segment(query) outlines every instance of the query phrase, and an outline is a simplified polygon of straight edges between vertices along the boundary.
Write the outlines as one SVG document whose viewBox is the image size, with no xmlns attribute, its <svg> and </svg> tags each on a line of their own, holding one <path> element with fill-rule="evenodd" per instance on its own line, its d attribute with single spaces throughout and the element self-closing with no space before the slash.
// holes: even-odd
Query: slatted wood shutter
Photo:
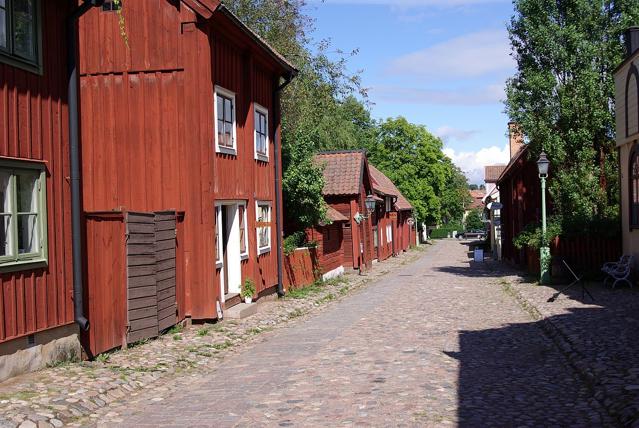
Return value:
<svg viewBox="0 0 639 428">
<path fill-rule="evenodd" d="M 156 272 L 157 296 L 157 307 L 158 329 L 161 331 L 174 325 L 176 322 L 177 313 L 176 309 L 176 212 L 155 212 L 155 219 Z"/>
<path fill-rule="evenodd" d="M 158 306 L 156 276 L 156 258 L 155 215 L 151 213 L 140 213 L 128 212 L 125 219 L 126 223 L 127 284 L 128 319 L 127 324 L 127 343 L 131 343 L 158 335 Z"/>
<path fill-rule="evenodd" d="M 131 344 L 140 340 L 158 336 L 159 332 L 174 325 L 177 321 L 176 304 L 176 212 L 167 212 L 145 213 L 130 212 L 126 214 L 127 293 L 127 343 Z"/>
</svg>

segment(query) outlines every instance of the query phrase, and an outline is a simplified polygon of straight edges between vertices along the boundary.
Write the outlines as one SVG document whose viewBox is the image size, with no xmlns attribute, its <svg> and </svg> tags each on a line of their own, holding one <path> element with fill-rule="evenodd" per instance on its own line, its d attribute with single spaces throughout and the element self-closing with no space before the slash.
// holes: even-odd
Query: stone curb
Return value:
<svg viewBox="0 0 639 428">
<path fill-rule="evenodd" d="M 530 315 L 533 320 L 537 321 L 543 332 L 550 338 L 567 360 L 569 364 L 591 392 L 594 398 L 609 415 L 622 426 L 638 427 L 636 414 L 637 410 L 634 404 L 620 404 L 616 397 L 607 393 L 603 379 L 595 374 L 582 354 L 576 351 L 571 340 L 555 322 L 544 316 L 540 310 L 508 281 L 502 281 L 501 285 L 504 292 L 516 300 L 523 310 Z"/>
</svg>

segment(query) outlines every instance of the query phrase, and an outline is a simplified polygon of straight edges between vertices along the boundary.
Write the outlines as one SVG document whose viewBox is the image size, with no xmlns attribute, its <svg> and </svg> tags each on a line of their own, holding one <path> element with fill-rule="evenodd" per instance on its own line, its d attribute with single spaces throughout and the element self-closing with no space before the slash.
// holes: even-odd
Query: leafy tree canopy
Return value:
<svg viewBox="0 0 639 428">
<path fill-rule="evenodd" d="M 517 62 L 517 72 L 507 85 L 506 110 L 511 119 L 519 124 L 531 147 L 530 154 L 534 160 L 543 149 L 551 161 L 549 188 L 556 214 L 566 232 L 610 229 L 608 225 L 617 221 L 619 200 L 618 178 L 618 163 L 614 140 L 614 93 L 613 70 L 623 59 L 622 33 L 630 24 L 639 22 L 639 2 L 631 0 L 514 0 L 515 13 L 508 28 L 514 56 Z"/>
</svg>

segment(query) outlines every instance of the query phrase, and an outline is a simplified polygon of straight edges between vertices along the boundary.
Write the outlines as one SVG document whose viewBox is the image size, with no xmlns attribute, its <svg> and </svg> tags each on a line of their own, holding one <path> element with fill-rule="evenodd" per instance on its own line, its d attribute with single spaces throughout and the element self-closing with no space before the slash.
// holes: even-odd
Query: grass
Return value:
<svg viewBox="0 0 639 428">
<path fill-rule="evenodd" d="M 173 340 L 175 341 L 182 340 L 182 338 L 181 334 L 177 333 L 173 335 Z"/>
<path fill-rule="evenodd" d="M 208 325 L 197 330 L 197 336 L 203 337 L 208 335 L 210 331 L 210 327 L 209 329 Z"/>
<path fill-rule="evenodd" d="M 331 301 L 335 299 L 335 295 L 331 293 L 330 293 L 326 295 L 319 299 L 318 299 L 316 303 L 321 304 L 323 304 Z"/>
<path fill-rule="evenodd" d="M 318 293 L 324 288 L 325 284 L 322 280 L 318 280 L 308 286 L 291 290 L 287 293 L 286 298 L 293 299 L 303 299 L 308 297 L 311 295 Z"/>
<path fill-rule="evenodd" d="M 26 390 L 25 391 L 21 391 L 11 394 L 0 394 L 0 400 L 9 400 L 13 399 L 22 400 L 29 400 L 39 395 L 36 391 Z"/>
<path fill-rule="evenodd" d="M 172 335 L 176 335 L 174 334 L 181 333 L 184 329 L 184 327 L 180 324 L 176 324 L 167 331 L 167 334 Z"/>
<path fill-rule="evenodd" d="M 213 349 L 220 350 L 226 349 L 232 346 L 233 344 L 231 341 L 227 340 L 225 342 L 219 343 L 214 344 L 211 346 Z"/>
<path fill-rule="evenodd" d="M 101 353 L 103 354 L 99 354 L 96 358 L 96 361 L 100 363 L 104 364 L 108 363 L 111 355 L 108 353 Z"/>
<path fill-rule="evenodd" d="M 303 315 L 304 315 L 304 311 L 299 308 L 297 308 L 292 311 L 288 313 L 290 319 L 297 318 Z"/>
</svg>

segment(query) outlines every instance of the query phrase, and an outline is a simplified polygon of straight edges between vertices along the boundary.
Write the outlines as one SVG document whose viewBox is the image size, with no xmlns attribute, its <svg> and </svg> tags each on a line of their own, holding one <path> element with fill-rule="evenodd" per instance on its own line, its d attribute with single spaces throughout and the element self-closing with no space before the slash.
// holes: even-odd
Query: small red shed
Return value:
<svg viewBox="0 0 639 428">
<path fill-rule="evenodd" d="M 323 196 L 328 205 L 349 220 L 342 223 L 344 263 L 345 267 L 362 270 L 372 268 L 372 257 L 373 239 L 371 219 L 367 212 L 365 202 L 367 196 L 373 193 L 367 157 L 363 150 L 342 151 L 322 152 L 315 156 L 315 162 L 324 168 L 323 173 L 325 181 Z"/>
<path fill-rule="evenodd" d="M 344 259 L 343 228 L 349 219 L 329 205 L 327 212 L 327 216 L 331 223 L 319 225 L 306 231 L 307 237 L 309 241 L 316 242 L 317 246 L 317 252 L 316 252 L 321 273 L 324 280 L 332 278 L 341 275 L 344 271 Z"/>
</svg>

